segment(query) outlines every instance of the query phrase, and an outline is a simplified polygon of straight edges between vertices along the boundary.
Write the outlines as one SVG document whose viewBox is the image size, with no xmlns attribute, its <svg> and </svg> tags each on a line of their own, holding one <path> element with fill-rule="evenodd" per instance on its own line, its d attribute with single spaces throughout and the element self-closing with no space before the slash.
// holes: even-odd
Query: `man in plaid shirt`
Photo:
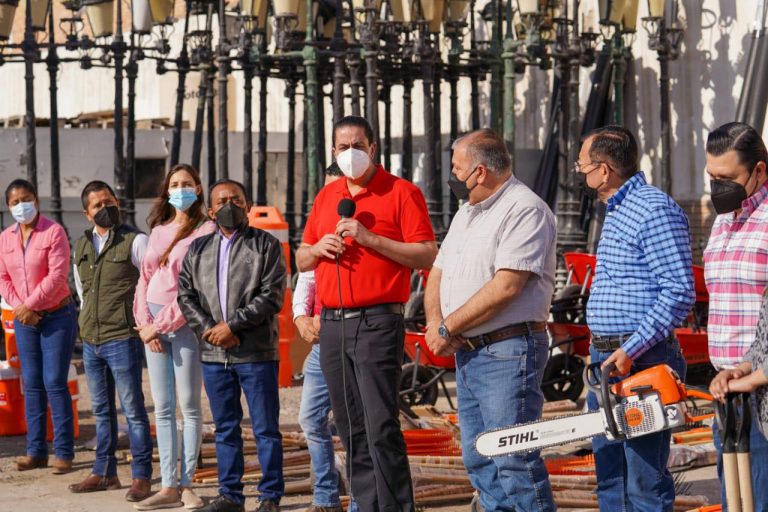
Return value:
<svg viewBox="0 0 768 512">
<path fill-rule="evenodd" d="M 711 385 L 716 396 L 728 391 L 728 382 L 743 375 L 735 367 L 744 361 L 745 354 L 755 340 L 762 295 L 768 283 L 768 178 L 766 174 L 768 163 L 768 151 L 756 130 L 746 124 L 734 122 L 723 125 L 710 133 L 707 142 L 707 171 L 711 179 L 711 196 L 717 215 L 704 256 L 705 277 L 710 299 L 708 323 L 709 354 L 712 364 L 721 372 Z M 758 511 L 768 511 L 768 442 L 759 429 L 758 415 L 754 414 L 750 440 L 754 502 Z M 718 473 L 721 474 L 722 448 L 715 428 L 715 444 L 718 450 Z"/>
<path fill-rule="evenodd" d="M 619 379 L 628 374 L 660 364 L 667 364 L 684 377 L 686 366 L 673 332 L 687 316 L 695 300 L 689 228 L 686 214 L 668 195 L 646 183 L 643 173 L 638 171 L 638 151 L 635 137 L 623 127 L 607 126 L 593 131 L 585 138 L 574 170 L 585 191 L 607 204 L 606 218 L 598 246 L 595 274 L 587 307 L 587 321 L 592 334 L 591 357 L 593 362 L 617 365 L 612 375 Z M 625 441 L 609 441 L 600 436 L 593 440 L 598 486 L 598 501 L 601 510 L 673 511 L 675 490 L 672 477 L 667 468 L 671 434 L 668 430 Z M 595 394 L 590 392 L 587 399 L 590 411 L 600 408 Z"/>
</svg>

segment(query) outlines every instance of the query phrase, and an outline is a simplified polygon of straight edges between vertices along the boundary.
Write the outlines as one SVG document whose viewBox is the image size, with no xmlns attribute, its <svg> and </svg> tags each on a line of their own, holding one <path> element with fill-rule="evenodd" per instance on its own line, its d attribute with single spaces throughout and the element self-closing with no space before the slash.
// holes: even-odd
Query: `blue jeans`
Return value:
<svg viewBox="0 0 768 512">
<path fill-rule="evenodd" d="M 596 465 L 598 503 L 601 510 L 637 512 L 650 512 L 673 511 L 675 492 L 673 479 L 667 467 L 670 449 L 671 430 L 659 432 L 625 441 L 610 441 L 604 436 L 595 437 L 592 442 Z M 661 341 L 638 358 L 632 365 L 631 373 L 665 363 L 678 373 L 681 379 L 685 378 L 686 364 L 677 341 L 672 343 Z M 591 359 L 593 363 L 605 361 L 612 352 L 598 352 L 590 348 Z M 599 408 L 597 398 L 591 390 L 587 396 L 588 409 L 593 411 Z"/>
<path fill-rule="evenodd" d="M 108 342 L 98 345 L 84 343 L 83 353 L 88 389 L 91 396 L 93 413 L 96 419 L 97 449 L 92 473 L 104 477 L 116 477 L 117 415 L 115 397 L 116 391 L 119 396 L 122 409 L 128 424 L 132 463 L 132 478 L 150 479 L 152 474 L 152 455 L 153 449 L 148 417 L 145 407 L 142 383 L 143 344 L 139 338 L 127 338 Z"/>
<path fill-rule="evenodd" d="M 750 435 L 750 455 L 753 496 L 755 508 L 755 512 L 768 512 L 768 476 L 768 441 L 760 430 L 759 419 L 752 401 L 752 423 Z M 727 505 L 724 481 L 722 477 L 722 446 L 716 421 L 713 425 L 714 437 L 714 443 L 717 450 L 717 467 L 718 477 L 721 483 L 722 511 L 727 512 Z"/>
<path fill-rule="evenodd" d="M 24 388 L 25 408 L 25 415 L 27 426 L 27 455 L 38 458 L 48 457 L 48 447 L 46 439 L 47 421 L 47 409 L 50 402 L 54 435 L 54 451 L 57 458 L 69 460 L 74 459 L 74 427 L 71 397 L 67 385 L 68 372 L 74 347 L 77 326 L 74 305 L 70 304 L 44 316 L 36 326 L 28 326 L 14 320 L 14 326 L 21 367 Z"/>
<path fill-rule="evenodd" d="M 328 417 L 331 410 L 331 403 L 326 382 L 321 369 L 319 344 L 315 344 L 306 359 L 304 369 L 304 378 L 299 415 L 299 422 L 306 438 L 311 459 L 312 468 L 315 476 L 315 483 L 312 504 L 323 507 L 335 507 L 340 506 L 340 501 L 338 487 L 338 474 L 335 468 L 334 447 Z M 348 512 L 356 512 L 358 508 L 356 503 L 353 499 L 349 505 Z"/>
<path fill-rule="evenodd" d="M 176 418 L 177 397 L 183 417 L 183 432 L 181 442 L 181 470 L 180 486 L 190 488 L 197 465 L 197 460 L 202 439 L 202 408 L 201 404 L 202 382 L 199 343 L 196 335 L 186 324 L 173 333 L 159 336 L 163 349 L 163 353 L 153 353 L 145 344 L 145 353 L 154 407 L 158 450 L 163 487 L 174 488 L 180 483 L 177 477 L 178 443 L 178 434 Z M 159 305 L 149 304 L 150 312 L 154 315 L 163 307 Z"/>
<path fill-rule="evenodd" d="M 540 332 L 533 335 L 516 337 L 472 351 L 459 351 L 456 355 L 456 379 L 463 458 L 472 485 L 480 491 L 480 499 L 485 512 L 502 511 L 554 511 L 555 507 L 546 469 L 538 451 L 525 454 L 489 458 L 482 456 L 475 450 L 474 443 L 479 434 L 489 430 L 540 419 L 544 400 L 540 387 L 548 353 L 548 339 L 546 333 Z"/>
<path fill-rule="evenodd" d="M 243 418 L 241 403 L 241 388 L 245 395 L 256 441 L 258 457 L 263 476 L 258 485 L 260 499 L 279 502 L 284 493 L 282 438 L 279 427 L 278 361 L 226 365 L 217 363 L 202 363 L 203 379 L 216 429 L 216 448 L 219 489 L 219 494 L 238 504 L 244 504 L 242 477 L 244 472 L 243 444 L 240 425 Z"/>
</svg>

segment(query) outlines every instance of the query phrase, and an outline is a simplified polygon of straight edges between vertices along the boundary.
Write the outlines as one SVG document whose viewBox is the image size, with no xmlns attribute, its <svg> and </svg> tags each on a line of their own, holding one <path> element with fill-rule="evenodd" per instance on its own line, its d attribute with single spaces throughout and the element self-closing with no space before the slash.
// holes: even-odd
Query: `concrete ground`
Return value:
<svg viewBox="0 0 768 512">
<path fill-rule="evenodd" d="M 80 436 L 76 443 L 75 471 L 67 475 L 59 476 L 52 475 L 49 468 L 19 473 L 12 464 L 15 458 L 25 453 L 25 436 L 0 437 L 0 511 L 47 512 L 116 512 L 133 510 L 133 505 L 124 500 L 126 485 L 130 483 L 130 465 L 122 461 L 118 467 L 119 477 L 124 486 L 123 490 L 101 492 L 85 495 L 73 495 L 66 489 L 70 483 L 77 482 L 88 476 L 94 457 L 94 452 L 83 447 L 84 443 L 95 436 L 94 420 L 90 411 L 90 402 L 85 383 L 84 375 L 79 374 L 80 398 L 78 405 L 80 424 Z M 719 486 L 714 466 L 684 472 L 686 494 L 708 496 L 711 503 L 719 503 Z M 301 387 L 280 389 L 281 425 L 296 425 Z M 281 504 L 283 510 L 303 510 L 311 504 L 311 495 L 286 495 Z M 468 501 L 443 505 L 424 507 L 423 510 L 451 512 L 468 510 Z M 195 489 L 204 499 L 216 496 L 218 487 L 214 484 L 195 484 Z M 254 510 L 257 506 L 255 486 L 249 483 L 246 487 L 246 510 Z M 145 372 L 145 395 L 152 422 L 152 403 Z M 206 396 L 203 392 L 206 424 L 211 422 Z M 159 487 L 159 465 L 155 464 L 154 490 Z M 436 406 L 441 410 L 448 410 L 447 401 L 442 396 Z M 455 399 L 454 383 L 449 383 L 449 387 Z"/>
</svg>

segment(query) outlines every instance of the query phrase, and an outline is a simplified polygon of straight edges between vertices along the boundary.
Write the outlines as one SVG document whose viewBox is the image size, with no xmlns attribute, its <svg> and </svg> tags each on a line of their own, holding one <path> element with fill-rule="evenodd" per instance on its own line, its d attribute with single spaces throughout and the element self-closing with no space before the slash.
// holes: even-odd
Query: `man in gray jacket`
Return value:
<svg viewBox="0 0 768 512">
<path fill-rule="evenodd" d="M 220 495 L 200 511 L 205 512 L 244 511 L 244 500 L 242 478 L 244 470 L 243 447 L 240 424 L 243 417 L 240 399 L 242 387 L 248 405 L 263 475 L 258 487 L 261 512 L 277 512 L 284 489 L 282 470 L 282 442 L 279 430 L 278 365 L 278 314 L 283 305 L 286 271 L 280 242 L 269 233 L 248 226 L 246 214 L 249 205 L 245 188 L 238 182 L 222 178 L 209 189 L 209 216 L 217 222 L 218 231 L 193 241 L 185 258 L 179 277 L 178 303 L 189 325 L 202 340 L 201 354 L 204 383 L 216 428 L 216 449 Z"/>
</svg>

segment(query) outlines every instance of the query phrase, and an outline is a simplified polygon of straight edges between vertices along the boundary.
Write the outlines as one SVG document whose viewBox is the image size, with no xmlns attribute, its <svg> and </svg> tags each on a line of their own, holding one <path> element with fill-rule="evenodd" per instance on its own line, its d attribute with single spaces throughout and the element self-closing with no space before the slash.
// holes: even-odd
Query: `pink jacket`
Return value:
<svg viewBox="0 0 768 512">
<path fill-rule="evenodd" d="M 68 276 L 70 265 L 70 246 L 65 230 L 58 224 L 41 214 L 25 248 L 23 247 L 19 224 L 16 223 L 0 233 L 0 294 L 13 309 L 23 303 L 32 311 L 42 311 L 51 309 L 58 305 L 71 293 L 68 284 Z"/>
<path fill-rule="evenodd" d="M 176 244 L 169 255 L 166 265 L 160 267 L 159 260 L 176 236 L 179 224 L 172 222 L 154 227 L 150 234 L 147 249 L 141 265 L 141 274 L 137 285 L 133 309 L 137 327 L 154 324 L 160 334 L 172 333 L 185 325 L 186 321 L 176 301 L 178 290 L 177 283 L 183 260 L 192 241 L 214 231 L 215 225 L 208 221 L 199 226 L 193 233 Z M 153 319 L 147 303 L 158 304 L 164 306 Z"/>
</svg>

